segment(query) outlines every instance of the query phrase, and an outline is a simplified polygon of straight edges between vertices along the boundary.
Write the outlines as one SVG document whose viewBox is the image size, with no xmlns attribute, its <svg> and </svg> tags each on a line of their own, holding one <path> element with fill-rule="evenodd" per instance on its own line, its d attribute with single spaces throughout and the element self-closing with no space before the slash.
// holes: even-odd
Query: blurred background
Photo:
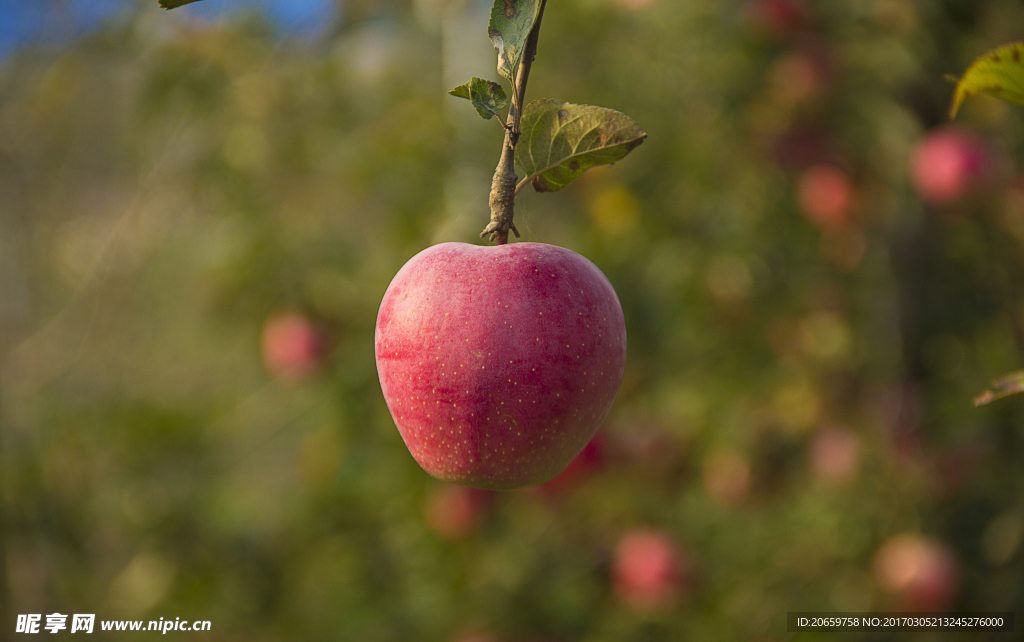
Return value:
<svg viewBox="0 0 1024 642">
<path fill-rule="evenodd" d="M 473 75 L 496 79 L 484 0 L 331 0 L 236 2 L 209 0 L 165 13 L 154 0 L 0 0 L 0 625 L 11 634 L 17 613 L 97 613 L 97 619 L 211 619 L 212 633 L 178 633 L 178 639 L 532 642 L 706 640 L 989 639 L 978 635 L 786 634 L 787 611 L 949 610 L 1018 612 L 1024 607 L 1024 398 L 1011 397 L 975 409 L 971 400 L 996 377 L 1024 366 L 1024 109 L 986 97 L 971 98 L 953 124 L 947 115 L 952 83 L 975 57 L 1024 33 L 1024 6 L 1013 0 L 563 0 L 548 5 L 528 95 L 617 108 L 636 119 L 650 137 L 621 164 L 593 170 L 558 194 L 521 194 L 515 221 L 525 240 L 560 245 L 585 255 L 603 270 L 620 294 L 630 338 L 626 375 L 614 408 L 594 441 L 559 479 L 538 489 L 492 493 L 442 485 L 421 471 L 404 446 L 379 392 L 372 342 L 377 306 L 393 274 L 417 251 L 444 240 L 477 243 L 503 130 L 445 92 Z"/>
</svg>

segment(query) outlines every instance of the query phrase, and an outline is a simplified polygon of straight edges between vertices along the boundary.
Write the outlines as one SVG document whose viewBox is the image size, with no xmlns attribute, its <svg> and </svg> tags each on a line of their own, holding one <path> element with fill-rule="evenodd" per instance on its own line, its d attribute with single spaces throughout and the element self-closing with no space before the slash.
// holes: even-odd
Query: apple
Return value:
<svg viewBox="0 0 1024 642">
<path fill-rule="evenodd" d="M 879 549 L 874 557 L 873 568 L 875 579 L 883 590 L 894 595 L 901 607 L 917 611 L 941 611 L 947 609 L 955 596 L 958 576 L 958 565 L 955 557 L 946 545 L 929 537 L 916 533 L 902 533 L 889 538 Z"/>
<path fill-rule="evenodd" d="M 261 336 L 261 355 L 266 370 L 273 376 L 284 379 L 297 379 L 311 372 L 317 366 L 324 351 L 324 342 L 322 334 L 309 319 L 299 313 L 286 313 L 270 317 L 265 324 Z"/>
<path fill-rule="evenodd" d="M 621 538 L 615 549 L 612 568 L 614 588 L 619 599 L 631 609 L 639 611 L 646 611 L 666 605 L 679 595 L 687 574 L 686 564 L 670 537 L 661 530 L 646 528 L 632 530 Z"/>
<path fill-rule="evenodd" d="M 538 488 L 547 493 L 556 495 L 575 486 L 602 467 L 605 457 L 604 448 L 600 431 L 595 436 L 568 465 L 564 470 L 551 480 Z"/>
<path fill-rule="evenodd" d="M 425 500 L 423 511 L 425 520 L 429 528 L 442 538 L 454 540 L 466 537 L 476 528 L 483 515 L 490 498 L 487 491 L 463 486 L 445 485 L 430 492 Z"/>
<path fill-rule="evenodd" d="M 826 483 L 838 485 L 848 483 L 856 477 L 859 467 L 859 441 L 855 433 L 845 427 L 830 427 L 822 430 L 815 436 L 810 445 L 810 459 L 812 471 L 816 477 Z"/>
<path fill-rule="evenodd" d="M 626 354 L 626 333 L 623 313 L 616 293 L 602 272 L 584 257 L 561 247 L 527 242 L 492 246 L 446 243 L 430 247 L 410 259 L 395 276 L 384 295 L 377 319 L 375 339 L 376 364 L 385 401 L 404 441 L 416 461 L 429 474 L 444 481 L 485 488 L 504 489 L 540 485 L 554 478 L 589 442 L 610 409 L 622 379 Z"/>
<path fill-rule="evenodd" d="M 854 193 L 853 187 L 850 180 L 844 172 L 830 165 L 815 165 L 803 171 L 799 179 L 797 189 L 798 204 L 805 217 L 812 223 L 821 228 L 833 228 L 847 223 L 852 209 Z"/>
<path fill-rule="evenodd" d="M 973 134 L 954 128 L 940 128 L 929 133 L 916 145 L 911 158 L 911 179 L 916 190 L 925 201 L 937 205 L 944 205 L 952 202 L 987 178 L 992 169 L 991 151 Z"/>
</svg>

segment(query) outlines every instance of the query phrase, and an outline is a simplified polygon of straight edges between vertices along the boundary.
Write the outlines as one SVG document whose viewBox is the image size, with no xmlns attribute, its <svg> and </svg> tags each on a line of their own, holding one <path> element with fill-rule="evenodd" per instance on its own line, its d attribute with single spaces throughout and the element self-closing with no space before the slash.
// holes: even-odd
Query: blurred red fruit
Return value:
<svg viewBox="0 0 1024 642">
<path fill-rule="evenodd" d="M 562 472 L 553 479 L 539 487 L 543 491 L 551 493 L 558 493 L 566 490 L 576 485 L 601 467 L 604 462 L 604 451 L 603 440 L 600 431 L 570 463 Z"/>
<path fill-rule="evenodd" d="M 774 36 L 781 36 L 797 31 L 806 24 L 807 16 L 801 3 L 797 0 L 752 0 L 748 6 L 748 17 L 754 27 Z"/>
<path fill-rule="evenodd" d="M 846 428 L 832 427 L 821 431 L 814 437 L 810 447 L 810 460 L 812 470 L 816 477 L 828 483 L 839 484 L 848 482 L 857 476 L 859 464 L 859 444 L 856 434 Z"/>
<path fill-rule="evenodd" d="M 318 329 L 305 317 L 295 312 L 269 318 L 262 331 L 261 344 L 262 357 L 265 368 L 273 376 L 288 379 L 297 379 L 311 372 L 317 365 L 324 351 L 324 341 Z"/>
<path fill-rule="evenodd" d="M 620 600 L 633 610 L 644 611 L 667 605 L 679 595 L 686 579 L 687 568 L 672 540 L 663 531 L 652 529 L 638 529 L 624 535 L 615 549 L 613 564 L 613 579 L 616 592 Z"/>
<path fill-rule="evenodd" d="M 883 590 L 896 596 L 901 608 L 907 608 L 917 611 L 941 611 L 947 609 L 951 604 L 956 592 L 958 575 L 958 565 L 953 553 L 942 543 L 922 535 L 913 533 L 905 533 L 892 537 L 883 544 L 875 555 L 873 569 L 876 581 Z"/>
<path fill-rule="evenodd" d="M 805 170 L 800 176 L 797 189 L 798 203 L 802 212 L 811 223 L 823 228 L 839 227 L 848 221 L 853 203 L 854 190 L 851 182 L 843 171 L 828 165 L 816 165 Z"/>
<path fill-rule="evenodd" d="M 449 539 L 460 539 L 466 537 L 477 527 L 490 497 L 489 491 L 454 485 L 444 485 L 434 490 L 427 496 L 423 509 L 424 517 L 429 528 L 442 538 Z"/>
<path fill-rule="evenodd" d="M 993 160 L 990 151 L 982 141 L 969 133 L 955 129 L 947 128 L 930 132 L 918 144 L 913 152 L 911 160 L 911 178 L 918 193 L 925 201 L 938 205 L 950 203 L 984 180 L 990 172 Z"/>
</svg>

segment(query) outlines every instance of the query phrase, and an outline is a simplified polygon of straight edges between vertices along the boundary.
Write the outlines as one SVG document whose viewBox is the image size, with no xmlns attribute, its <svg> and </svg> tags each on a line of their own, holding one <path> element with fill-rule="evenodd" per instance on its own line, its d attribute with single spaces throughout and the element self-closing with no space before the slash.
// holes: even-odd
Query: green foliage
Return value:
<svg viewBox="0 0 1024 642">
<path fill-rule="evenodd" d="M 586 105 L 575 105 L 553 99 L 532 101 L 524 110 L 521 127 L 522 134 L 516 149 L 516 165 L 524 174 L 523 184 L 532 183 L 537 192 L 555 192 L 581 176 L 588 168 L 617 162 L 643 142 L 647 135 L 630 117 L 613 110 Z"/>
<path fill-rule="evenodd" d="M 502 87 L 495 82 L 473 77 L 470 81 L 449 91 L 449 95 L 469 99 L 482 118 L 488 120 L 494 116 L 502 117 L 499 110 L 508 106 L 508 99 Z"/>
<path fill-rule="evenodd" d="M 1024 8 L 1017 0 L 802 2 L 803 21 L 766 24 L 752 2 L 571 0 L 549 5 L 529 94 L 612 105 L 635 118 L 651 136 L 628 162 L 594 168 L 556 194 L 520 193 L 516 220 L 525 240 L 565 246 L 591 259 L 615 285 L 626 316 L 629 344 L 625 381 L 601 436 L 602 455 L 562 488 L 482 495 L 461 533 L 438 526 L 439 487 L 412 460 L 386 410 L 374 367 L 373 328 L 383 292 L 398 269 L 424 246 L 443 241 L 472 241 L 486 219 L 487 188 L 500 134 L 437 91 L 449 79 L 475 74 L 443 55 L 481 38 L 482 19 L 455 3 L 373 3 L 351 2 L 373 18 L 345 23 L 314 44 L 278 41 L 266 25 L 177 21 L 143 10 L 89 38 L 17 52 L 0 67 L 0 440 L 0 621 L 10 628 L 18 613 L 96 613 L 98 617 L 211 619 L 214 640 L 457 642 L 475 634 L 501 642 L 784 641 L 787 610 L 899 610 L 873 566 L 877 551 L 894 534 L 920 531 L 947 544 L 961 565 L 953 611 L 1022 610 L 1024 595 L 1024 396 L 973 408 L 971 399 L 991 378 L 1024 366 L 1024 208 L 1017 175 L 1024 162 L 1024 111 L 981 99 L 965 102 L 957 123 L 997 149 L 1000 173 L 958 202 L 928 206 L 915 193 L 908 168 L 919 140 L 945 122 L 949 95 L 942 74 L 966 67 L 965 54 L 1024 30 Z M 618 541 L 638 526 L 666 531 L 687 559 L 688 586 L 664 607 L 640 611 L 619 597 L 612 564 Z M 298 381 L 272 378 L 261 360 L 260 336 L 267 317 L 280 310 L 301 311 L 329 336 L 321 366 Z M 816 219 L 810 170 L 826 167 L 845 176 L 852 190 Z M 477 33 L 463 40 L 442 27 L 475 20 Z M 808 639 L 850 642 L 850 634 L 808 634 Z M 946 632 L 941 639 L 972 640 L 978 634 Z M 892 639 L 934 640 L 927 632 Z"/>
<path fill-rule="evenodd" d="M 488 35 L 498 53 L 497 71 L 500 75 L 513 83 L 527 39 L 539 15 L 542 0 L 495 0 L 492 8 L 488 25 Z"/>
<path fill-rule="evenodd" d="M 1024 104 L 1024 43 L 1013 43 L 988 52 L 974 61 L 962 77 L 958 80 L 950 111 L 951 119 L 956 116 L 964 100 L 979 93 L 986 93 L 1020 105 Z"/>
</svg>

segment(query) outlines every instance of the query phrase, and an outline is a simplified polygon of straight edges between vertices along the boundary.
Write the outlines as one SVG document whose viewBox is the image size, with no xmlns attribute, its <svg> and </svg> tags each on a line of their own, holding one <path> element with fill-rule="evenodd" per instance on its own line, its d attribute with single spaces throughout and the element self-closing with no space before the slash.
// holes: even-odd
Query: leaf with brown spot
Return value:
<svg viewBox="0 0 1024 642">
<path fill-rule="evenodd" d="M 601 107 L 569 104 L 556 99 L 545 99 L 532 102 L 525 108 L 521 123 L 521 136 L 515 150 L 515 164 L 525 177 L 517 187 L 517 191 L 530 182 L 539 193 L 557 191 L 580 176 L 587 168 L 617 162 L 644 141 L 647 135 L 634 120 L 622 113 Z"/>
<path fill-rule="evenodd" d="M 163 8 L 168 10 L 199 1 L 200 0 L 159 0 L 159 5 Z"/>
<path fill-rule="evenodd" d="M 989 52 L 975 60 L 962 77 L 958 80 L 950 110 L 950 117 L 954 118 L 965 99 L 981 93 L 986 93 L 1011 102 L 1024 105 L 1024 64 L 1021 59 L 1024 52 L 1024 43 L 1019 42 L 1004 46 Z"/>
<path fill-rule="evenodd" d="M 539 15 L 541 0 L 494 0 L 488 25 L 488 35 L 498 52 L 498 68 L 499 75 L 514 83 L 514 75 L 519 64 L 526 41 Z"/>
<path fill-rule="evenodd" d="M 495 82 L 473 77 L 470 81 L 451 90 L 447 93 L 454 96 L 469 99 L 482 118 L 488 120 L 494 116 L 502 117 L 498 110 L 507 106 L 509 101 L 502 87 Z"/>
<path fill-rule="evenodd" d="M 974 402 L 975 406 L 985 405 L 995 400 L 1012 395 L 1024 392 L 1024 370 L 1014 372 L 1010 373 L 992 382 L 992 389 L 986 390 L 974 398 Z"/>
</svg>

